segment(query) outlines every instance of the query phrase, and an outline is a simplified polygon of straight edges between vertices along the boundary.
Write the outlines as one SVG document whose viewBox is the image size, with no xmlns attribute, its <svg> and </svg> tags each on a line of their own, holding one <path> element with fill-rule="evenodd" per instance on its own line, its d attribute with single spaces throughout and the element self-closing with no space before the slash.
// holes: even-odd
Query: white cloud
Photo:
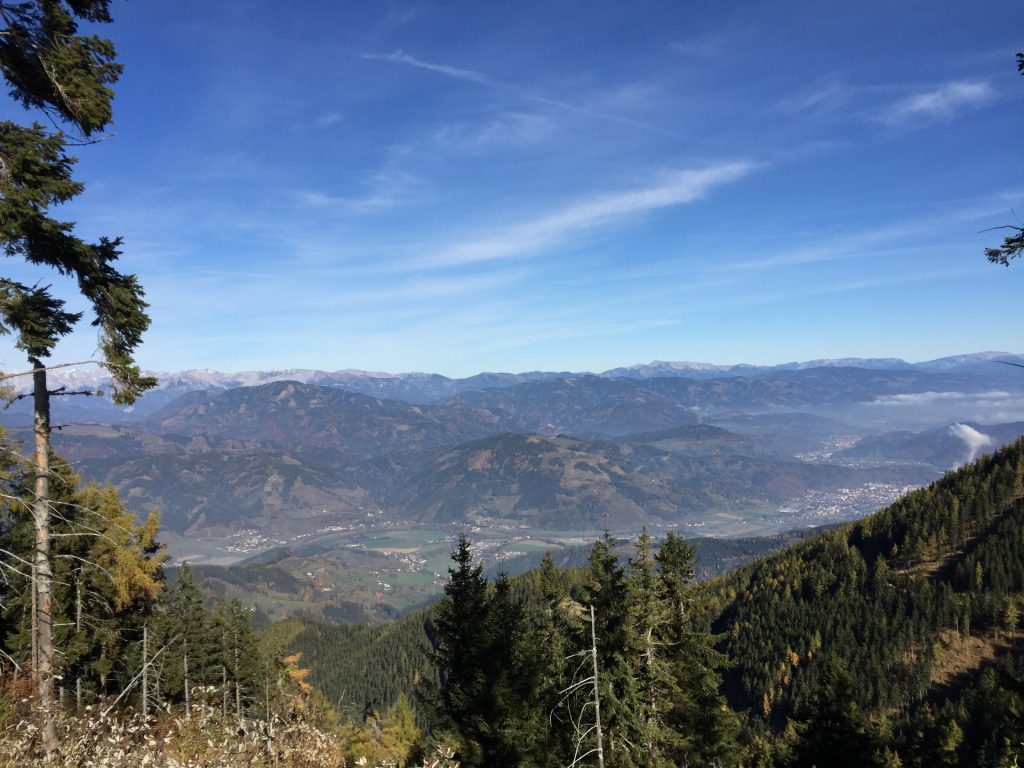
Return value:
<svg viewBox="0 0 1024 768">
<path fill-rule="evenodd" d="M 493 147 L 510 146 L 526 146 L 535 144 L 548 138 L 554 130 L 553 121 L 544 115 L 528 112 L 508 112 L 478 126 L 460 123 L 446 125 L 434 131 L 434 140 L 446 149 L 478 151 Z"/>
<path fill-rule="evenodd" d="M 363 59 L 398 63 L 433 72 L 460 80 L 474 83 L 505 92 L 524 100 L 595 119 L 629 126 L 649 132 L 683 138 L 677 132 L 627 117 L 602 111 L 594 108 L 540 95 L 520 86 L 505 82 L 478 71 L 418 59 L 400 50 L 390 54 L 362 54 Z M 591 101 L 597 105 L 607 99 L 620 104 L 624 100 L 634 101 L 651 93 L 653 88 L 649 85 L 632 83 L 605 92 L 591 95 Z"/>
<path fill-rule="evenodd" d="M 424 10 L 416 6 L 400 7 L 397 5 L 391 4 L 387 13 L 383 21 L 384 26 L 389 27 L 398 27 L 409 23 L 415 20 L 424 14 Z"/>
<path fill-rule="evenodd" d="M 979 108 L 995 98 L 996 92 L 988 81 L 951 81 L 934 89 L 906 97 L 890 105 L 881 115 L 881 121 L 891 126 L 900 126 L 915 121 L 938 121 L 949 120 L 964 112 Z"/>
<path fill-rule="evenodd" d="M 343 116 L 337 112 L 329 112 L 315 118 L 312 123 L 313 127 L 319 129 L 325 129 L 337 124 L 343 120 Z"/>
<path fill-rule="evenodd" d="M 427 196 L 431 186 L 427 181 L 401 167 L 404 160 L 411 153 L 411 147 L 403 145 L 391 148 L 390 156 L 379 168 L 362 179 L 360 192 L 352 195 L 335 195 L 316 190 L 301 190 L 295 193 L 299 204 L 314 209 L 334 209 L 341 213 L 356 214 L 371 214 L 401 206 L 421 203 Z"/>
<path fill-rule="evenodd" d="M 976 393 L 968 393 L 953 391 L 947 391 L 943 392 L 929 391 L 918 393 L 897 394 L 880 397 L 870 403 L 871 405 L 890 406 L 913 405 L 927 405 L 942 401 L 957 400 L 983 401 L 1004 400 L 1010 397 L 1010 393 L 1005 391 L 993 390 L 988 392 Z"/>
<path fill-rule="evenodd" d="M 390 54 L 362 54 L 363 59 L 400 63 L 445 75 L 457 79 L 493 86 L 501 85 L 500 82 L 482 73 L 472 70 L 455 67 L 450 65 L 427 62 L 414 57 L 399 50 Z"/>
<path fill-rule="evenodd" d="M 462 242 L 447 249 L 425 262 L 430 266 L 452 266 L 527 255 L 595 228 L 660 209 L 687 203 L 701 198 L 713 188 L 738 179 L 750 173 L 756 165 L 746 162 L 732 162 L 697 170 L 678 171 L 660 183 L 644 188 L 622 192 L 615 192 L 568 204 L 556 212 L 506 228 L 496 235 Z"/>
<path fill-rule="evenodd" d="M 855 89 L 845 83 L 834 80 L 818 84 L 793 96 L 785 98 L 778 105 L 779 109 L 787 113 L 810 112 L 821 113 L 835 110 L 848 102 L 853 94 Z"/>
<path fill-rule="evenodd" d="M 995 441 L 989 436 L 982 433 L 968 425 L 960 423 L 950 425 L 949 430 L 952 435 L 961 439 L 966 445 L 968 449 L 968 455 L 965 461 L 973 461 L 984 448 L 995 446 Z"/>
</svg>

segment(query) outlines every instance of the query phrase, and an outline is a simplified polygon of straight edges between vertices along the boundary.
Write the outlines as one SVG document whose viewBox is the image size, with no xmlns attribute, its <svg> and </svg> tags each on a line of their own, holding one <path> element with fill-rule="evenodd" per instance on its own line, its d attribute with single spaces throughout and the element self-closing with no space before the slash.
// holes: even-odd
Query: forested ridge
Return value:
<svg viewBox="0 0 1024 768">
<path fill-rule="evenodd" d="M 688 615 L 682 623 L 718 663 L 704 668 L 712 681 L 717 667 L 733 718 L 690 727 L 720 736 L 708 764 L 792 765 L 939 765 L 1012 765 L 1024 742 L 1024 678 L 1018 635 L 1024 583 L 1024 440 L 958 470 L 863 521 L 829 530 L 707 583 L 688 587 Z M 520 621 L 516 636 L 550 649 L 550 623 L 560 617 L 576 628 L 559 636 L 564 658 L 587 644 L 578 621 L 590 603 L 621 590 L 602 610 L 631 618 L 609 632 L 608 664 L 614 669 L 636 653 L 641 616 L 659 613 L 642 595 L 659 596 L 645 565 L 652 556 L 643 541 L 629 563 L 609 558 L 613 542 L 597 542 L 586 565 L 563 571 L 547 562 L 541 569 L 494 583 L 477 597 L 478 625 L 486 625 L 491 609 Z M 382 709 L 401 691 L 416 691 L 435 669 L 470 664 L 471 653 L 454 658 L 433 626 L 459 593 L 450 587 L 447 600 L 385 629 L 306 624 L 293 640 L 311 662 L 314 680 L 351 711 Z M 530 676 L 515 664 L 542 654 L 535 646 L 530 653 L 506 649 L 515 680 Z M 622 764 L 673 764 L 671 756 L 650 762 L 633 752 Z M 547 674 L 558 680 L 566 670 L 549 652 Z M 481 674 L 494 685 L 508 672 L 492 667 Z M 465 562 L 451 576 L 477 584 Z M 610 683 L 612 700 L 628 696 Z M 617 586 L 597 590 L 594 585 L 608 579 Z M 482 634 L 475 641 L 485 647 L 495 641 Z M 491 662 L 501 654 L 493 648 L 485 656 Z M 688 764 L 700 764 L 700 758 L 687 754 Z M 548 700 L 549 715 L 558 708 Z"/>
<path fill-rule="evenodd" d="M 751 730 L 767 738 L 779 733 L 786 748 L 798 732 L 826 739 L 817 719 L 841 698 L 846 725 L 856 724 L 862 739 L 848 746 L 864 765 L 894 751 L 909 765 L 1000 765 L 1021 753 L 1024 682 L 1017 636 L 1024 581 L 1024 443 L 1020 441 L 951 473 L 930 487 L 910 494 L 881 512 L 770 556 L 708 585 L 709 613 L 715 631 L 723 634 L 720 647 L 735 665 L 726 675 L 726 690 L 734 707 L 748 711 Z M 922 744 L 922 732 L 949 736 L 943 746 Z M 795 754 L 808 754 L 818 747 L 806 746 Z M 959 670 L 952 678 L 944 672 L 952 665 Z M 923 757 L 925 748 L 943 751 Z"/>
</svg>

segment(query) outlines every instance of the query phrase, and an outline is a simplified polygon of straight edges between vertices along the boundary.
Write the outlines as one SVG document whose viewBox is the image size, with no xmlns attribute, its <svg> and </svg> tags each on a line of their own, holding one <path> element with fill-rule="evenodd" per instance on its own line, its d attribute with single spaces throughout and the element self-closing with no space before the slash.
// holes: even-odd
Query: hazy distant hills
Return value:
<svg viewBox="0 0 1024 768">
<path fill-rule="evenodd" d="M 408 450 L 432 445 L 457 443 L 492 433 L 496 430 L 493 417 L 485 411 L 464 408 L 457 404 L 445 406 L 411 404 L 402 401 L 377 398 L 336 388 L 289 382 L 278 382 L 254 387 L 245 387 L 219 392 L 191 393 L 173 402 L 139 423 L 144 428 L 159 432 L 191 435 L 210 434 L 284 447 L 313 446 L 332 449 L 359 456 L 373 455 L 394 450 Z"/>
<path fill-rule="evenodd" d="M 566 372 L 483 373 L 463 378 L 452 378 L 430 373 L 406 373 L 396 374 L 355 370 L 327 371 L 312 369 L 295 369 L 230 373 L 201 369 L 178 372 L 153 372 L 160 381 L 159 388 L 144 395 L 132 408 L 114 407 L 107 398 L 70 398 L 62 404 L 62 413 L 71 421 L 126 422 L 150 415 L 188 391 L 222 391 L 286 381 L 341 389 L 375 397 L 421 404 L 435 403 L 464 393 L 512 387 L 525 383 L 584 377 L 608 379 L 625 378 L 637 380 L 676 378 L 703 380 L 743 378 L 754 379 L 774 378 L 789 372 L 837 369 L 935 374 L 944 373 L 952 375 L 945 384 L 965 387 L 969 391 L 983 381 L 989 383 L 1005 382 L 1014 387 L 1020 379 L 1019 369 L 993 362 L 999 360 L 1024 363 L 1024 355 L 999 352 L 981 352 L 911 364 L 901 360 L 849 358 L 788 363 L 772 366 L 724 365 L 690 362 L 655 362 L 611 369 L 602 373 Z M 50 373 L 50 383 L 73 390 L 99 391 L 109 386 L 109 378 L 102 369 L 92 366 L 57 370 Z M 30 424 L 30 404 L 22 400 L 0 415 L 3 424 Z M 24 389 L 29 383 L 28 378 L 15 382 Z"/>
<path fill-rule="evenodd" d="M 925 482 L 980 451 L 992 449 L 1024 432 L 1024 377 L 1020 369 L 991 362 L 1015 356 L 986 353 L 915 365 L 894 361 L 827 361 L 770 368 L 653 364 L 627 375 L 543 373 L 489 374 L 458 380 L 424 374 L 394 376 L 351 372 L 291 371 L 229 375 L 194 371 L 169 377 L 146 407 L 129 413 L 98 409 L 74 412 L 75 404 L 101 402 L 89 397 L 56 401 L 54 446 L 87 478 L 114 482 L 138 510 L 159 506 L 166 526 L 180 532 L 250 528 L 297 531 L 351 522 L 379 509 L 391 517 L 431 522 L 492 520 L 543 527 L 629 527 L 645 521 L 696 521 L 713 512 L 787 505 L 810 493 L 834 493 L 880 481 L 898 486 Z M 265 381 L 290 373 L 306 380 Z M 68 384 L 89 386 L 82 377 Z"/>
<path fill-rule="evenodd" d="M 913 462 L 927 463 L 941 470 L 951 469 L 1014 440 L 1024 434 L 1024 421 L 1006 424 L 984 425 L 973 423 L 959 423 L 935 428 L 919 433 L 904 431 L 889 432 L 878 435 L 866 437 L 850 448 L 834 453 L 832 459 L 842 462 L 904 463 Z"/>
<path fill-rule="evenodd" d="M 675 431 L 652 443 L 609 442 L 505 433 L 447 448 L 435 448 L 350 462 L 330 450 L 288 452 L 273 448 L 238 447 L 196 450 L 197 442 L 112 429 L 100 435 L 71 431 L 58 437 L 58 448 L 82 473 L 116 484 L 130 503 L 138 509 L 160 508 L 164 525 L 177 532 L 250 528 L 292 532 L 358 521 L 377 509 L 417 522 L 501 522 L 565 530 L 631 526 L 653 521 L 698 522 L 709 512 L 743 508 L 751 504 L 780 504 L 811 491 L 857 486 L 870 481 L 923 482 L 934 475 L 922 467 L 873 470 L 830 464 L 816 464 L 720 448 L 750 446 L 744 438 L 710 427 L 708 452 L 700 452 L 697 434 L 682 442 Z"/>
<path fill-rule="evenodd" d="M 709 451 L 707 455 L 686 455 L 644 444 L 593 442 L 562 436 L 551 438 L 536 435 L 506 434 L 454 447 L 424 462 L 382 497 L 387 506 L 404 509 L 417 520 L 442 522 L 502 520 L 558 529 L 599 528 L 606 522 L 619 526 L 637 526 L 652 519 L 695 522 L 710 511 L 733 509 L 754 501 L 776 505 L 812 490 L 858 485 L 871 480 L 890 479 L 891 475 L 841 466 Z M 915 483 L 928 476 L 918 471 Z"/>
</svg>

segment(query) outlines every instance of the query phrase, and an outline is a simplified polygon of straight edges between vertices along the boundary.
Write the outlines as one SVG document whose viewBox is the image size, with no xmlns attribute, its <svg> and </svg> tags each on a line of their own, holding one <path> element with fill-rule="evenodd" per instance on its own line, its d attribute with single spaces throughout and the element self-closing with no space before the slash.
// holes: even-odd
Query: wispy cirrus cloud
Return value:
<svg viewBox="0 0 1024 768">
<path fill-rule="evenodd" d="M 729 45 L 729 37 L 723 33 L 710 33 L 671 42 L 668 47 L 672 53 L 681 56 L 702 59 L 713 59 L 728 51 Z"/>
<path fill-rule="evenodd" d="M 498 115 L 481 125 L 473 125 L 462 123 L 444 125 L 435 131 L 433 137 L 438 144 L 445 148 L 456 147 L 463 150 L 478 151 L 497 146 L 528 146 L 543 141 L 553 133 L 555 128 L 553 121 L 544 115 L 531 112 L 514 111 Z"/>
<path fill-rule="evenodd" d="M 363 59 L 398 63 L 441 74 L 457 79 L 492 86 L 503 86 L 503 83 L 480 72 L 444 64 L 428 62 L 407 54 L 399 50 L 389 54 L 366 53 L 362 55 Z"/>
<path fill-rule="evenodd" d="M 423 8 L 414 5 L 404 7 L 394 4 L 389 4 L 389 9 L 382 23 L 387 27 L 397 27 L 405 25 L 421 17 L 425 12 Z"/>
<path fill-rule="evenodd" d="M 749 162 L 730 162 L 695 170 L 677 171 L 653 185 L 633 190 L 614 192 L 567 204 L 555 212 L 505 228 L 495 235 L 466 241 L 450 247 L 425 261 L 425 266 L 446 267 L 524 256 L 563 242 L 592 230 L 658 210 L 695 201 L 703 197 L 714 188 L 739 179 L 751 173 L 757 166 Z"/>
<path fill-rule="evenodd" d="M 682 138 L 681 134 L 665 128 L 618 114 L 607 112 L 600 109 L 538 94 L 518 85 L 506 82 L 479 71 L 423 60 L 399 50 L 389 54 L 367 53 L 361 55 L 363 59 L 401 64 L 432 72 L 456 79 L 503 91 L 524 100 L 594 119 L 621 124 L 649 132 Z M 595 98 L 596 104 L 608 99 L 621 101 L 625 97 L 635 98 L 643 86 L 632 83 Z"/>
<path fill-rule="evenodd" d="M 883 110 L 879 117 L 882 122 L 893 127 L 901 127 L 914 122 L 929 122 L 950 120 L 961 114 L 981 107 L 994 100 L 997 94 L 989 81 L 958 80 L 945 83 L 938 87 L 905 97 L 891 104 Z"/>
<path fill-rule="evenodd" d="M 334 209 L 340 212 L 355 214 L 370 214 L 402 206 L 415 204 L 426 199 L 430 185 L 418 176 L 398 168 L 384 168 L 365 179 L 363 183 L 363 194 L 352 196 L 335 195 L 317 190 L 300 190 L 295 193 L 295 198 L 301 205 L 316 209 Z"/>
<path fill-rule="evenodd" d="M 293 193 L 294 197 L 302 206 L 313 209 L 332 209 L 340 213 L 359 214 L 369 214 L 401 206 L 421 203 L 427 200 L 432 187 L 428 181 L 405 168 L 407 160 L 415 151 L 415 145 L 395 145 L 387 150 L 387 156 L 379 167 L 359 180 L 357 189 L 347 194 L 330 193 L 313 189 L 303 189 Z"/>
<path fill-rule="evenodd" d="M 336 111 L 332 111 L 323 114 L 315 118 L 312 122 L 312 127 L 319 129 L 325 129 L 340 123 L 344 119 L 342 114 Z"/>
<path fill-rule="evenodd" d="M 839 80 L 830 80 L 817 83 L 806 89 L 785 98 L 780 101 L 777 106 L 781 111 L 788 113 L 803 113 L 807 112 L 818 113 L 830 112 L 843 106 L 849 101 L 857 89 Z"/>
</svg>

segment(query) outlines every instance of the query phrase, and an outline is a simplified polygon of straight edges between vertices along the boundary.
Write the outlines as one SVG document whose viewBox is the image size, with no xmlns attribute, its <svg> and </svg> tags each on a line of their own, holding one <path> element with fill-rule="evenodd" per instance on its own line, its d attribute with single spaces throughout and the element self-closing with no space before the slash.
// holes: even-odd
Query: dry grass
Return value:
<svg viewBox="0 0 1024 768">
<path fill-rule="evenodd" d="M 146 722 L 139 715 L 106 714 L 98 707 L 89 707 L 80 718 L 62 713 L 58 718 L 59 754 L 49 759 L 42 754 L 38 730 L 33 717 L 11 719 L 0 731 L 0 768 L 25 768 L 30 765 L 45 768 L 141 768 L 147 766 L 168 768 L 346 768 L 341 743 L 333 736 L 298 718 L 289 722 L 279 719 L 273 721 L 224 719 L 216 708 L 197 708 L 191 718 L 165 713 Z M 423 764 L 423 768 L 458 768 L 452 750 L 440 746 Z M 355 765 L 370 765 L 363 760 Z"/>
<path fill-rule="evenodd" d="M 932 668 L 931 681 L 933 685 L 946 685 L 953 684 L 957 678 L 976 671 L 983 666 L 994 661 L 999 652 L 1010 647 L 1009 639 L 1001 636 L 998 640 L 994 634 L 974 635 L 965 638 L 952 630 L 946 630 L 940 633 L 936 645 L 935 661 Z"/>
</svg>

